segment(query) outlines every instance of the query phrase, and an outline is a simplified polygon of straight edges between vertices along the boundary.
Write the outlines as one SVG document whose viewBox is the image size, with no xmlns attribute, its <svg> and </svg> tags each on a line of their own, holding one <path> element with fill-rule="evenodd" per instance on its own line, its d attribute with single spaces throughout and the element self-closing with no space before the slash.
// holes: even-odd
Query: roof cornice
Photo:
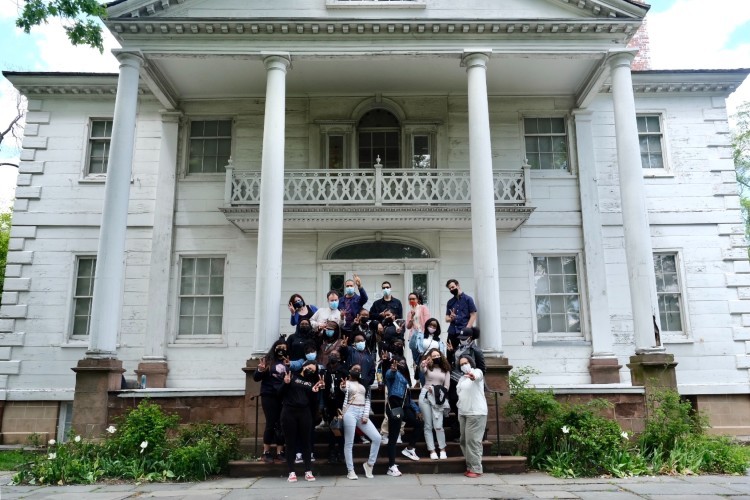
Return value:
<svg viewBox="0 0 750 500">
<path fill-rule="evenodd" d="M 633 89 L 636 94 L 663 94 L 686 93 L 707 93 L 728 95 L 735 91 L 745 80 L 750 74 L 750 69 L 745 68 L 737 69 L 701 70 L 660 70 L 636 71 L 632 72 Z M 607 81 L 602 87 L 602 92 L 611 94 L 611 82 Z"/>
<path fill-rule="evenodd" d="M 118 74 L 108 73 L 80 73 L 58 72 L 19 72 L 7 71 L 2 73 L 19 92 L 29 98 L 54 96 L 77 97 L 105 97 L 114 98 L 117 90 Z M 144 82 L 139 87 L 139 95 L 151 94 Z"/>
</svg>

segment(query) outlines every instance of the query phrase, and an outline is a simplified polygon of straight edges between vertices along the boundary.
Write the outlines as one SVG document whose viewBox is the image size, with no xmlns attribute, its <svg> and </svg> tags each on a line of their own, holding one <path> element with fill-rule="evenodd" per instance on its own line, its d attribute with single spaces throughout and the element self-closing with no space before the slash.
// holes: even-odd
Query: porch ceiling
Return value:
<svg viewBox="0 0 750 500">
<path fill-rule="evenodd" d="M 460 53 L 434 55 L 418 54 L 305 56 L 292 54 L 292 67 L 287 76 L 287 95 L 334 94 L 346 95 L 379 92 L 450 93 L 466 93 L 466 70 L 460 66 Z M 265 95 L 266 72 L 259 56 L 215 55 L 198 57 L 163 54 L 147 55 L 150 65 L 166 88 L 170 88 L 175 101 L 198 99 L 256 97 Z M 493 54 L 488 65 L 488 92 L 492 95 L 522 96 L 577 95 L 605 57 L 603 53 L 567 54 Z"/>
</svg>

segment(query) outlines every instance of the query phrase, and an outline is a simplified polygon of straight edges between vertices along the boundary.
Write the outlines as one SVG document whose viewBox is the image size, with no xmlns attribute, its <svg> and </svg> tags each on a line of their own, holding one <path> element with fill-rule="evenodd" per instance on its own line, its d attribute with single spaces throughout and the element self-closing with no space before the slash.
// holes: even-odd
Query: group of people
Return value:
<svg viewBox="0 0 750 500">
<path fill-rule="evenodd" d="M 368 297 L 359 277 L 345 281 L 343 295 L 331 290 L 327 295 L 327 304 L 319 308 L 306 302 L 300 294 L 294 294 L 289 300 L 290 324 L 296 328 L 293 334 L 277 339 L 259 363 L 253 378 L 261 383 L 260 397 L 266 423 L 263 438 L 263 460 L 287 462 L 290 483 L 297 481 L 295 465 L 303 462 L 307 481 L 315 481 L 312 469 L 315 426 L 329 428 L 329 462 L 345 462 L 348 479 L 358 479 L 353 462 L 353 447 L 356 435 L 370 444 L 369 456 L 362 467 L 366 477 L 371 478 L 381 444 L 388 446 L 388 476 L 401 476 L 396 462 L 396 449 L 405 427 L 411 428 L 401 455 L 413 460 L 419 460 L 415 447 L 417 440 L 423 435 L 431 460 L 447 459 L 447 445 L 443 420 L 451 414 L 460 433 L 460 446 L 466 462 L 466 477 L 479 477 L 482 473 L 482 444 L 487 415 L 487 406 L 484 394 L 484 356 L 476 343 L 480 331 L 475 326 L 477 310 L 472 298 L 461 291 L 458 280 L 450 279 L 445 285 L 453 296 L 447 303 L 445 320 L 449 325 L 446 339 L 442 340 L 440 321 L 431 316 L 419 292 L 409 293 L 406 314 L 400 301 L 392 295 L 392 286 L 387 280 L 382 283 L 382 297 L 365 309 Z M 373 386 L 385 387 L 386 401 L 383 422 L 379 430 L 371 420 L 371 390 Z M 405 355 L 407 345 L 411 353 L 414 381 Z M 420 387 L 418 400 L 413 401 L 411 387 Z"/>
</svg>

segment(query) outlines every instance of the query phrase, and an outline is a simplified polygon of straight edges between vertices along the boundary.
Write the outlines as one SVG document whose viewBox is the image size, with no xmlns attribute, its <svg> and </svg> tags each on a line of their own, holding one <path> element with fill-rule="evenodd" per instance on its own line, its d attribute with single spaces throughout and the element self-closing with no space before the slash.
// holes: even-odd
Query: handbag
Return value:
<svg viewBox="0 0 750 500">
<path fill-rule="evenodd" d="M 404 409 L 403 407 L 405 403 L 407 394 L 405 394 L 402 400 L 402 407 L 391 408 L 390 402 L 388 402 L 389 418 L 393 418 L 395 420 L 402 420 L 404 417 Z"/>
<path fill-rule="evenodd" d="M 338 437 L 342 436 L 343 432 L 343 415 L 340 409 L 337 414 L 331 421 L 329 425 L 330 429 L 334 436 Z"/>
</svg>

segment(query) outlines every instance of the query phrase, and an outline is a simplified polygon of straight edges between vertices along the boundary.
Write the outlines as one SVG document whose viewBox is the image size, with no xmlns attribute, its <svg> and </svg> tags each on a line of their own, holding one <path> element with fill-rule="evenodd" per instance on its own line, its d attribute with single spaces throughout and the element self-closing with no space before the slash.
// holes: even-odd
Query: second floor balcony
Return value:
<svg viewBox="0 0 750 500">
<path fill-rule="evenodd" d="M 284 174 L 284 229 L 299 230 L 329 230 L 366 228 L 379 230 L 412 229 L 469 229 L 471 225 L 471 180 L 469 170 L 437 169 L 386 169 L 376 165 L 373 169 L 324 170 L 287 170 Z M 529 167 L 525 165 L 517 170 L 497 170 L 493 173 L 497 230 L 514 230 L 527 220 L 534 208 L 528 205 Z M 246 231 L 257 230 L 261 188 L 261 173 L 257 171 L 236 170 L 231 164 L 226 168 L 225 204 L 222 210 L 233 224 Z"/>
</svg>

